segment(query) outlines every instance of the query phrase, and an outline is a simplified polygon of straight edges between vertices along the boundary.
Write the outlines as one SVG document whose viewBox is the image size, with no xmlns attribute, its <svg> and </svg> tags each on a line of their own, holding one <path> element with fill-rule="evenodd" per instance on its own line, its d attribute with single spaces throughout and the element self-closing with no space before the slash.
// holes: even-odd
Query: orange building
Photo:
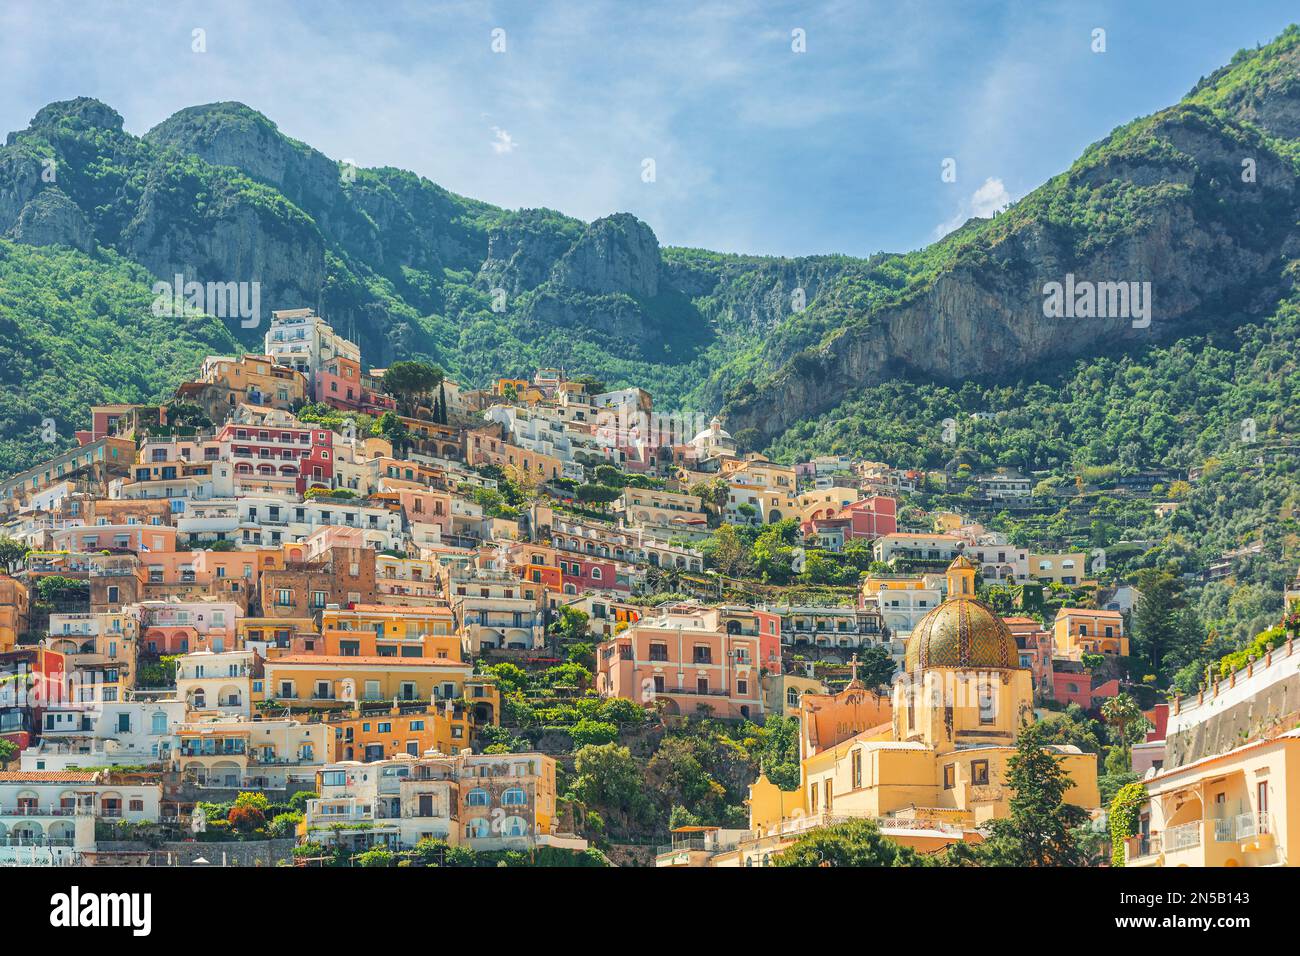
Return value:
<svg viewBox="0 0 1300 956">
<path fill-rule="evenodd" d="M 7 575 L 0 574 L 0 652 L 12 650 L 18 642 L 19 637 L 27 633 L 29 617 L 29 595 L 27 587 L 21 582 Z"/>
<path fill-rule="evenodd" d="M 363 711 L 358 708 L 328 720 L 333 732 L 333 761 L 355 760 L 365 762 L 388 759 L 404 754 L 419 757 L 432 750 L 449 755 L 469 746 L 474 725 L 468 708 L 455 702 L 448 701 L 416 708 L 393 705 L 386 710 Z"/>
</svg>

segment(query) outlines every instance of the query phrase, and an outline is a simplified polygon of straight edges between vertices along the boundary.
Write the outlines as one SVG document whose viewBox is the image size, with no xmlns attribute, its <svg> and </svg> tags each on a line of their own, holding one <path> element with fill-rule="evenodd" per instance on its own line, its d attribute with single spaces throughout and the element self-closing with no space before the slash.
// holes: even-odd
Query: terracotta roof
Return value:
<svg viewBox="0 0 1300 956">
<path fill-rule="evenodd" d="M 0 782 L 12 781 L 17 782 L 37 782 L 41 781 L 50 782 L 92 782 L 94 778 L 94 773 L 86 771 L 7 771 L 0 773 Z"/>
</svg>

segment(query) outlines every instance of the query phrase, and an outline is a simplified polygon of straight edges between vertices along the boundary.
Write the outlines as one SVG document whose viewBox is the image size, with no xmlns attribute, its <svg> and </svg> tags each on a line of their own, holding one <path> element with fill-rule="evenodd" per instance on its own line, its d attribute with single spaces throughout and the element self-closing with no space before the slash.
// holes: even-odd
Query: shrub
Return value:
<svg viewBox="0 0 1300 956">
<path fill-rule="evenodd" d="M 264 826 L 266 822 L 264 813 L 259 809 L 253 806 L 246 805 L 233 807 L 227 816 L 227 820 L 230 826 L 241 834 L 249 834 Z"/>
<path fill-rule="evenodd" d="M 268 827 L 268 836 L 278 839 L 292 837 L 296 831 L 296 827 L 303 819 L 303 814 L 296 812 L 287 812 L 276 815 L 271 821 Z"/>
</svg>

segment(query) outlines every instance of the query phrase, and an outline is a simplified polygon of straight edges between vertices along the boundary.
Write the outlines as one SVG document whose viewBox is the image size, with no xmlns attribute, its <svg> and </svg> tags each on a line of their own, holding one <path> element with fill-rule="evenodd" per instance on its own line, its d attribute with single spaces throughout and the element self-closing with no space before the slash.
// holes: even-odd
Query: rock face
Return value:
<svg viewBox="0 0 1300 956">
<path fill-rule="evenodd" d="M 268 118 L 239 103 L 215 103 L 182 110 L 139 138 L 126 133 L 119 113 L 90 98 L 50 104 L 0 148 L 0 235 L 24 243 L 112 249 L 169 282 L 176 273 L 205 282 L 260 282 L 262 311 L 312 306 L 358 341 L 372 365 L 415 356 L 439 362 L 466 382 L 558 364 L 620 384 L 650 385 L 661 402 L 724 411 L 731 432 L 754 429 L 762 440 L 844 401 L 866 384 L 901 375 L 946 380 L 1019 376 L 1044 364 L 1179 335 L 1272 305 L 1288 258 L 1300 256 L 1295 155 L 1300 153 L 1300 29 L 1203 80 L 1182 104 L 1120 129 L 1093 147 L 1071 168 L 993 220 L 973 221 L 927 250 L 862 259 L 834 256 L 782 259 L 663 248 L 647 225 L 626 212 L 585 223 L 546 209 L 507 211 L 452 194 L 419 176 L 391 168 L 355 169 L 283 134 Z M 1068 278 L 1088 283 L 1150 283 L 1150 324 L 1122 312 L 1071 318 L 1044 315 L 1044 287 Z M 263 330 L 237 328 L 241 342 L 255 348 Z"/>
<path fill-rule="evenodd" d="M 647 225 L 629 214 L 618 214 L 593 222 L 555 265 L 551 274 L 554 283 L 557 287 L 595 295 L 621 293 L 644 299 L 652 298 L 658 294 L 660 253 L 658 241 Z"/>
<path fill-rule="evenodd" d="M 31 201 L 27 202 L 6 234 L 7 238 L 33 246 L 65 245 L 87 252 L 94 248 L 93 229 L 79 207 L 58 188 L 50 188 L 39 193 Z"/>
<path fill-rule="evenodd" d="M 842 326 L 816 347 L 795 356 L 773 378 L 735 399 L 727 409 L 727 425 L 734 433 L 748 427 L 769 438 L 804 419 L 835 407 L 861 385 L 904 375 L 940 380 L 995 379 L 1046 364 L 1119 347 L 1173 338 L 1251 308 L 1253 298 L 1270 302 L 1286 260 L 1300 248 L 1300 196 L 1295 168 L 1248 131 L 1209 123 L 1201 109 L 1180 108 L 1158 116 L 1142 139 L 1142 149 L 1097 157 L 1050 186 L 1056 195 L 1091 190 L 1142 198 L 1144 208 L 1112 233 L 1085 236 L 1041 216 L 1008 214 L 1010 226 L 988 230 L 970 248 L 970 254 L 941 270 L 924 289 L 904 303 L 868 312 L 864 319 Z M 1148 325 L 1131 313 L 1049 318 L 1044 311 L 1047 283 L 1066 283 L 1068 274 L 1080 283 L 1149 283 L 1151 308 Z M 1257 163 L 1255 182 L 1241 181 L 1241 156 L 1246 148 Z"/>
</svg>

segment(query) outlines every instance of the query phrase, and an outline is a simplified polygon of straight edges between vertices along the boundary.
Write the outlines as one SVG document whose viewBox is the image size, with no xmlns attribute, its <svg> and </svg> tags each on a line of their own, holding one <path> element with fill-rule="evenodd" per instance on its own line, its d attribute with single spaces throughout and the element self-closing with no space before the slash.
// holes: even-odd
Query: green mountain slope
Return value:
<svg viewBox="0 0 1300 956">
<path fill-rule="evenodd" d="M 888 382 L 1001 384 L 1065 379 L 1078 360 L 1130 356 L 1243 323 L 1268 323 L 1292 288 L 1288 265 L 1300 252 L 1300 28 L 1292 27 L 1270 45 L 1244 53 L 1195 87 L 1183 103 L 1122 127 L 1092 147 L 1071 167 L 992 220 L 975 220 L 924 250 L 859 259 L 837 256 L 784 259 L 661 247 L 648 226 L 624 213 L 585 223 L 550 210 L 504 210 L 454 194 L 411 173 L 390 168 L 355 169 L 281 133 L 271 120 L 239 103 L 219 103 L 183 109 L 140 138 L 127 133 L 117 112 L 90 98 L 49 104 L 0 148 L 0 235 L 24 247 L 65 247 L 65 262 L 116 273 L 133 263 L 140 290 L 153 278 L 260 282 L 262 311 L 312 305 L 360 344 L 372 365 L 414 356 L 435 361 L 469 384 L 547 364 L 653 390 L 661 407 L 726 408 L 727 425 L 759 447 L 775 439 L 784 452 L 825 433 L 816 416 L 867 402 Z M 1042 287 L 1068 273 L 1091 279 L 1150 281 L 1154 303 L 1151 327 L 1136 329 L 1126 317 L 1068 322 L 1043 318 Z M 29 394 L 69 393 L 67 432 L 96 392 L 34 368 L 22 380 Z M 9 256 L 10 286 L 51 284 L 49 260 Z M 107 369 L 156 350 L 165 338 L 107 345 Z M 29 350 L 27 324 L 11 319 L 0 346 L 16 354 Z M 52 313 L 46 335 L 74 354 L 76 331 Z M 224 338 L 257 349 L 263 330 L 226 322 Z M 5 430 L 13 448 L 0 469 L 16 468 L 39 454 Z M 115 376 L 100 391 L 140 387 Z M 17 388 L 6 385 L 9 408 L 21 408 Z M 1141 453 L 1164 454 L 1153 437 Z M 1065 459 L 1058 447 L 1034 457 Z"/>
<path fill-rule="evenodd" d="M 159 400 L 169 396 L 179 381 L 189 378 L 207 354 L 231 354 L 237 345 L 221 322 L 205 316 L 157 317 L 152 314 L 152 278 L 143 268 L 109 251 L 93 256 L 63 248 L 38 249 L 0 239 L 0 472 L 17 471 L 75 444 L 74 430 L 86 427 L 89 404 Z M 53 418 L 56 433 L 52 444 L 42 441 L 42 421 Z"/>
</svg>

